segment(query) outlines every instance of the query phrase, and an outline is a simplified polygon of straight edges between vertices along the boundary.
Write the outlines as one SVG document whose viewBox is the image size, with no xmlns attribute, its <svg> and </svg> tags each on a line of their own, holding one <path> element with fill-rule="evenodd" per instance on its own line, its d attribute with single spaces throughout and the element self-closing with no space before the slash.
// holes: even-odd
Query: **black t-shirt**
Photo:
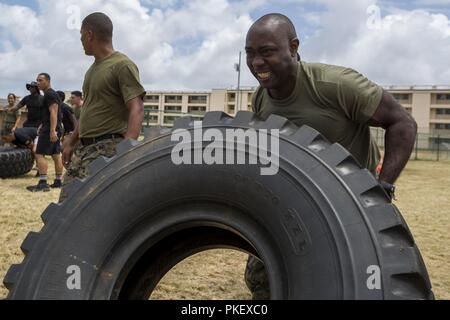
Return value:
<svg viewBox="0 0 450 320">
<path fill-rule="evenodd" d="M 23 126 L 24 127 L 33 127 L 38 128 L 42 121 L 42 113 L 44 96 L 40 95 L 30 95 L 26 96 L 20 101 L 19 106 L 26 106 L 28 110 L 27 119 Z"/>
<path fill-rule="evenodd" d="M 61 122 L 62 118 L 61 107 L 62 102 L 60 98 L 56 92 L 52 89 L 48 89 L 44 95 L 43 107 L 42 118 L 42 125 L 41 132 L 47 134 L 50 132 L 50 112 L 49 108 L 51 105 L 56 103 L 58 105 L 57 120 L 56 130 L 58 133 L 62 133 L 62 129 Z"/>
<path fill-rule="evenodd" d="M 64 129 L 64 133 L 66 134 L 74 131 L 75 127 L 75 124 L 73 120 L 74 114 L 74 112 L 72 108 L 65 103 L 62 103 L 60 107 L 61 108 L 62 118 L 62 122 Z"/>
</svg>

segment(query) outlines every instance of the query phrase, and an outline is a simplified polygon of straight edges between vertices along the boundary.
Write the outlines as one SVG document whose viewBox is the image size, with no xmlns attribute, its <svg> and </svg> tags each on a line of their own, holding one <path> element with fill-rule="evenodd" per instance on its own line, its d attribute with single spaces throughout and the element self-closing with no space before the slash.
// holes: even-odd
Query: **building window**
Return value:
<svg viewBox="0 0 450 320">
<path fill-rule="evenodd" d="M 143 109 L 153 112 L 158 112 L 159 108 L 157 105 L 147 105 L 143 107 L 145 108 Z"/>
<path fill-rule="evenodd" d="M 157 102 L 155 103 L 159 102 L 159 96 L 157 95 L 146 95 L 145 98 L 145 102 Z"/>
<path fill-rule="evenodd" d="M 439 115 L 450 115 L 450 109 L 449 109 L 440 108 L 436 109 L 436 114 Z"/>
<path fill-rule="evenodd" d="M 188 107 L 188 113 L 205 113 L 206 111 L 206 107 Z"/>
<path fill-rule="evenodd" d="M 142 123 L 144 127 L 146 127 L 150 126 L 150 124 L 158 123 L 158 115 L 151 115 L 149 110 L 144 110 L 144 119 L 143 123 Z"/>
<path fill-rule="evenodd" d="M 180 106 L 165 106 L 164 111 L 165 109 L 165 112 L 177 113 L 181 113 L 182 111 L 182 107 Z"/>
<path fill-rule="evenodd" d="M 188 103 L 197 104 L 206 104 L 207 102 L 207 96 L 189 96 L 188 99 Z"/>
<path fill-rule="evenodd" d="M 450 94 L 437 94 L 436 97 L 437 100 L 440 101 L 444 101 L 449 100 L 450 102 Z"/>
<path fill-rule="evenodd" d="M 435 129 L 440 130 L 450 130 L 450 124 L 446 124 L 438 123 L 440 124 L 435 124 Z"/>
<path fill-rule="evenodd" d="M 168 103 L 182 103 L 182 96 L 180 95 L 167 95 L 169 96 L 165 96 L 165 102 Z"/>
<path fill-rule="evenodd" d="M 393 94 L 394 98 L 398 101 L 409 101 L 410 95 L 411 94 L 403 94 L 395 93 L 397 94 Z"/>
<path fill-rule="evenodd" d="M 181 117 L 173 116 L 165 116 L 164 119 L 164 124 L 173 124 L 175 120 L 176 120 Z"/>
<path fill-rule="evenodd" d="M 232 92 L 234 93 L 228 93 L 228 101 L 230 102 L 234 102 L 236 99 L 236 93 Z"/>
</svg>

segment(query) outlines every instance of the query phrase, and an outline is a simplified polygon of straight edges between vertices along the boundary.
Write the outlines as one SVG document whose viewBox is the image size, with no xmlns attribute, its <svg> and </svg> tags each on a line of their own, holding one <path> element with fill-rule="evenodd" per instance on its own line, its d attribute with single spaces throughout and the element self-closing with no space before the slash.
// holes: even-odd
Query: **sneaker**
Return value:
<svg viewBox="0 0 450 320">
<path fill-rule="evenodd" d="M 62 183 L 61 180 L 55 179 L 53 184 L 50 185 L 50 188 L 60 188 L 62 187 Z"/>
<path fill-rule="evenodd" d="M 27 189 L 28 191 L 33 192 L 46 192 L 50 191 L 50 188 L 46 181 L 39 181 L 39 183 L 35 186 L 28 186 Z"/>
</svg>

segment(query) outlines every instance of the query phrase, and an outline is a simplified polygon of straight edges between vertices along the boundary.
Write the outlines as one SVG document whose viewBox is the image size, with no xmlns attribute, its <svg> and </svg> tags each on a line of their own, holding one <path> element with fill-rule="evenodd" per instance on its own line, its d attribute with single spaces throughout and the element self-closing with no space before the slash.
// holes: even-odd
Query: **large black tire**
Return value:
<svg viewBox="0 0 450 320">
<path fill-rule="evenodd" d="M 8 178 L 21 176 L 27 173 L 32 169 L 33 165 L 34 157 L 32 152 L 30 149 L 14 148 L 8 148 L 0 147 L 0 178 Z"/>
<path fill-rule="evenodd" d="M 112 159 L 99 158 L 90 166 L 91 177 L 71 185 L 68 198 L 61 204 L 51 204 L 43 214 L 44 228 L 38 233 L 29 233 L 21 247 L 26 257 L 21 264 L 11 266 L 4 280 L 11 299 L 147 299 L 158 282 L 171 267 L 188 256 L 210 248 L 235 248 L 259 257 L 265 263 L 273 299 L 433 299 L 430 282 L 419 251 L 404 220 L 369 171 L 362 169 L 343 147 L 337 144 L 330 144 L 316 131 L 306 126 L 299 128 L 279 116 L 272 116 L 266 121 L 257 120 L 252 112 L 239 112 L 234 119 L 219 111 L 205 114 L 203 128 L 213 127 L 223 131 L 228 128 L 280 129 L 280 172 L 272 176 L 260 176 L 260 165 L 174 165 L 171 160 L 171 151 L 176 143 L 171 141 L 171 129 L 150 130 L 143 144 L 127 140 L 119 145 L 117 156 Z M 80 268 L 81 288 L 69 290 L 67 283 L 74 265 Z M 178 120 L 173 128 L 193 129 L 193 118 L 187 117 Z M 380 288 L 372 279 L 380 268 Z"/>
</svg>

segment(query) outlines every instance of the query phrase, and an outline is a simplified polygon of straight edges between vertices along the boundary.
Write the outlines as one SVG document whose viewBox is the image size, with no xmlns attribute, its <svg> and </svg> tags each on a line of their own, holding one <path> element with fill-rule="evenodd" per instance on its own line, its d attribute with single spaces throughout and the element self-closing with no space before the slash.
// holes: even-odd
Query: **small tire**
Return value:
<svg viewBox="0 0 450 320">
<path fill-rule="evenodd" d="M 0 178 L 4 179 L 7 178 L 18 177 L 26 174 L 31 170 L 33 166 L 34 158 L 32 151 L 29 149 L 23 148 L 8 148 L 0 147 Z"/>
</svg>

